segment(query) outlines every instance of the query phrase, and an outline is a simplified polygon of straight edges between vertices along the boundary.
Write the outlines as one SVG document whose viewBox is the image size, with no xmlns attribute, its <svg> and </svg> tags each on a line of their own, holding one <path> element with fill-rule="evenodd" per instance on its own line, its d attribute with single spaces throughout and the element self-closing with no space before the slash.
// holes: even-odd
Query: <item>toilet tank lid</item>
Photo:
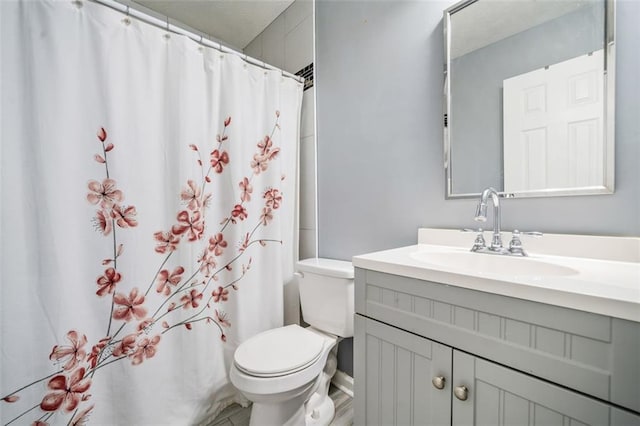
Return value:
<svg viewBox="0 0 640 426">
<path fill-rule="evenodd" d="M 310 258 L 308 259 L 300 260 L 297 264 L 297 270 L 301 272 L 306 272 L 339 278 L 354 279 L 354 269 L 352 263 L 349 261 L 321 258 Z"/>
</svg>

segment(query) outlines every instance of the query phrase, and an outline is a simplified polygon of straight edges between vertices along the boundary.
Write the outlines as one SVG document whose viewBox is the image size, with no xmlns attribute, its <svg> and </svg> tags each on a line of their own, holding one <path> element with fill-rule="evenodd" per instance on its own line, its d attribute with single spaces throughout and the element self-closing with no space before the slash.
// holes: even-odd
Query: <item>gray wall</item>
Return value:
<svg viewBox="0 0 640 426">
<path fill-rule="evenodd" d="M 453 1 L 345 1 L 317 0 L 316 5 L 316 92 L 317 112 L 319 256 L 348 260 L 354 255 L 416 243 L 418 226 L 459 228 L 473 226 L 474 200 L 445 200 L 441 119 L 442 115 L 443 59 L 442 13 Z M 565 233 L 640 236 L 640 57 L 638 49 L 640 45 L 640 1 L 620 0 L 617 7 L 616 189 L 613 195 L 524 199 L 508 199 L 503 202 L 503 224 L 505 229 L 538 230 L 551 233 Z M 350 355 L 346 349 L 340 357 L 341 369 L 350 372 Z"/>
<path fill-rule="evenodd" d="M 452 192 L 456 194 L 478 193 L 490 185 L 499 190 L 504 189 L 503 180 L 503 80 L 601 49 L 604 44 L 604 2 L 595 2 L 577 10 L 452 60 L 450 72 L 451 78 L 451 114 L 449 124 L 451 139 Z M 453 18 L 452 38 L 456 35 L 455 19 Z M 493 164 L 497 167 L 487 168 L 486 164 Z"/>
</svg>

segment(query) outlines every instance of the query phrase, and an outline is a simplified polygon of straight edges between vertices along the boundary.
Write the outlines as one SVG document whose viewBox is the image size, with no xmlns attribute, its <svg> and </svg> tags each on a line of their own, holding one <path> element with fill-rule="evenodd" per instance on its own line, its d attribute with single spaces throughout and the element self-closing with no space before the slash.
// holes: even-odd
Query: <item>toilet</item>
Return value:
<svg viewBox="0 0 640 426">
<path fill-rule="evenodd" d="M 336 370 L 338 341 L 343 338 L 353 336 L 354 296 L 354 272 L 351 262 L 330 259 L 314 258 L 298 261 L 297 268 L 301 307 L 303 320 L 311 326 L 304 328 L 295 324 L 265 331 L 254 336 L 239 345 L 234 354 L 234 362 L 230 370 L 230 379 L 234 386 L 252 402 L 250 425 L 280 426 L 329 425 L 335 413 L 335 407 L 328 393 L 330 381 Z"/>
</svg>

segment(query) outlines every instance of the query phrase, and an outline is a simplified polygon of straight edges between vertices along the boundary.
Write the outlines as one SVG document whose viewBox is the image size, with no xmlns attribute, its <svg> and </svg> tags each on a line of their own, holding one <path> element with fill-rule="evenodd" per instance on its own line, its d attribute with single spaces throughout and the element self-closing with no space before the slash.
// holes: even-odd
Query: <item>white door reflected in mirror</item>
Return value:
<svg viewBox="0 0 640 426">
<path fill-rule="evenodd" d="M 504 175 L 504 192 L 527 191 L 554 188 L 572 188 L 596 186 L 603 182 L 603 135 L 604 105 L 603 71 L 604 57 L 603 49 L 507 79 L 503 81 Z"/>
</svg>

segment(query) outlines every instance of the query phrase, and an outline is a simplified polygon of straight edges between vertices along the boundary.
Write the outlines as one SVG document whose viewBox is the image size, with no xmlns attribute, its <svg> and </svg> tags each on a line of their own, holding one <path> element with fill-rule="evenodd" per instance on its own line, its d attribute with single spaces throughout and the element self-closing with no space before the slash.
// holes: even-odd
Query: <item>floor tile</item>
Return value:
<svg viewBox="0 0 640 426">
<path fill-rule="evenodd" d="M 332 385 L 329 391 L 329 395 L 334 402 L 336 411 L 334 418 L 329 426 L 349 426 L 353 425 L 353 411 L 352 398 L 337 388 Z M 220 413 L 217 418 L 207 425 L 210 426 L 249 426 L 251 406 L 244 408 L 237 404 L 232 404 Z"/>
</svg>

